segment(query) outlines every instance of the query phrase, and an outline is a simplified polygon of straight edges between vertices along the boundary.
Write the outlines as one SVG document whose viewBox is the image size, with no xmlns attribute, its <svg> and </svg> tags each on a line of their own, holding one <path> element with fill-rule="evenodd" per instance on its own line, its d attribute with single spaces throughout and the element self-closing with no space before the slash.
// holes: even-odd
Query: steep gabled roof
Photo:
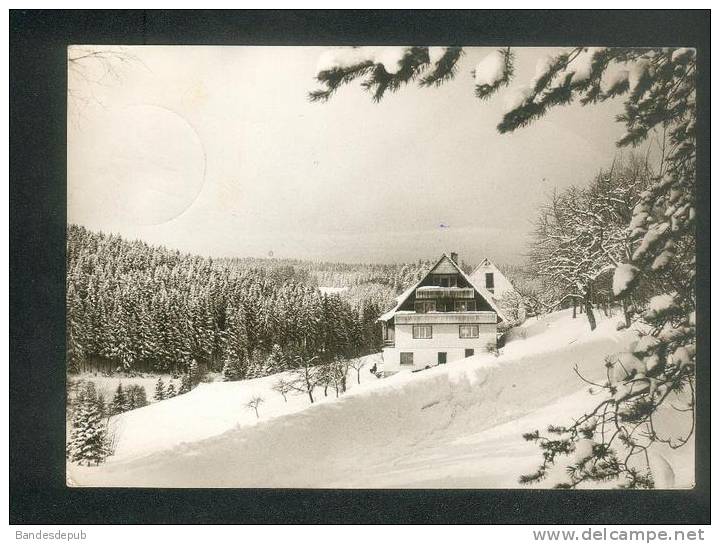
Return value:
<svg viewBox="0 0 720 544">
<path fill-rule="evenodd" d="M 470 274 L 470 276 L 474 275 L 481 267 L 491 266 L 497 270 L 502 274 L 502 273 L 499 269 L 489 258 L 485 257 L 480 262 L 473 270 Z"/>
<path fill-rule="evenodd" d="M 441 257 L 419 281 L 414 284 L 396 298 L 397 304 L 390 310 L 378 318 L 378 321 L 386 321 L 392 318 L 405 301 L 406 301 L 423 280 L 435 270 L 445 259 L 452 264 L 454 268 L 480 295 L 504 322 L 508 319 L 494 301 L 493 297 L 486 289 L 475 284 L 449 256 L 444 253 Z"/>
</svg>

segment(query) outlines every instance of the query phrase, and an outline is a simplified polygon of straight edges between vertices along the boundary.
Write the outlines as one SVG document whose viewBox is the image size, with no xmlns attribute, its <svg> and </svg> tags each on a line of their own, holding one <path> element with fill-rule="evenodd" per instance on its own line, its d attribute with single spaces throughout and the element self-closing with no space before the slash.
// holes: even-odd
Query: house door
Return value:
<svg viewBox="0 0 720 544">
<path fill-rule="evenodd" d="M 446 364 L 447 360 L 447 352 L 438 352 L 438 364 Z"/>
</svg>

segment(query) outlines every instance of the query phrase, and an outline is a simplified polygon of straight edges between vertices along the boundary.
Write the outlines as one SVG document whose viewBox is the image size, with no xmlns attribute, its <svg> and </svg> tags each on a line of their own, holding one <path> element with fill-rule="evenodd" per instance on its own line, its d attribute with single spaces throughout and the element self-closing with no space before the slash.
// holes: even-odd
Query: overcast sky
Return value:
<svg viewBox="0 0 720 544">
<path fill-rule="evenodd" d="M 321 48 L 251 47 L 151 47 L 123 48 L 135 58 L 113 64 L 111 73 L 90 58 L 70 72 L 68 194 L 68 222 L 202 255 L 221 256 L 290 257 L 349 262 L 395 262 L 437 257 L 441 252 L 458 251 L 463 259 L 474 263 L 486 255 L 500 262 L 521 263 L 535 210 L 552 188 L 585 184 L 612 161 L 623 127 L 612 119 L 622 110 L 619 102 L 584 108 L 577 105 L 553 110 L 546 117 L 510 135 L 499 135 L 495 128 L 504 110 L 503 94 L 484 102 L 474 97 L 472 69 L 492 48 L 467 48 L 455 80 L 435 90 L 410 86 L 376 104 L 355 83 L 342 88 L 327 104 L 309 103 L 306 92 L 318 87 L 313 78 Z M 517 48 L 516 83 L 525 84 L 533 77 L 537 60 L 556 50 Z"/>
</svg>

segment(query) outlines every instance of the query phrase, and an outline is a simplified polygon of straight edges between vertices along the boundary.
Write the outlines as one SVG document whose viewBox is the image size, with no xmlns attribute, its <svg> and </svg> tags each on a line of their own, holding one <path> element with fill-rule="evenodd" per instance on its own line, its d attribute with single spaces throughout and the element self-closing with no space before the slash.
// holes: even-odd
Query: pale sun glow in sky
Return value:
<svg viewBox="0 0 720 544">
<path fill-rule="evenodd" d="M 313 77 L 322 47 L 123 47 L 124 60 L 111 67 L 90 60 L 69 72 L 68 161 L 68 221 L 179 250 L 208 256 L 269 256 L 352 262 L 393 262 L 435 258 L 444 251 L 458 251 L 466 261 L 476 262 L 486 255 L 499 262 L 522 263 L 536 208 L 553 188 L 587 184 L 600 169 L 609 166 L 618 150 L 614 144 L 624 130 L 613 118 L 622 110 L 618 102 L 583 108 L 579 104 L 554 110 L 528 127 L 504 136 L 495 131 L 504 109 L 503 94 L 484 102 L 474 97 L 472 69 L 493 48 L 468 48 L 454 80 L 440 88 L 422 89 L 410 85 L 375 105 L 357 83 L 342 88 L 327 104 L 309 103 L 306 92 L 318 87 Z M 538 59 L 559 50 L 518 48 L 515 81 L 518 85 L 531 81 Z"/>
</svg>

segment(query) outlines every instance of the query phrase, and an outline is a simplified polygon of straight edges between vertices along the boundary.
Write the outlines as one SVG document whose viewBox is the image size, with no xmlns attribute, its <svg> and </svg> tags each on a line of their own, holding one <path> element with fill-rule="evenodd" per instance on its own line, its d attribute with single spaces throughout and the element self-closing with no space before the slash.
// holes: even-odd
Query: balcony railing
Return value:
<svg viewBox="0 0 720 544">
<path fill-rule="evenodd" d="M 439 298 L 454 299 L 474 299 L 474 289 L 470 288 L 451 287 L 429 286 L 424 286 L 416 289 L 416 299 L 435 299 Z"/>
<path fill-rule="evenodd" d="M 497 313 L 490 311 L 478 311 L 476 312 L 430 312 L 426 313 L 404 312 L 399 312 L 395 314 L 395 324 L 452 324 L 456 323 L 463 324 L 492 324 L 497 323 Z"/>
</svg>

